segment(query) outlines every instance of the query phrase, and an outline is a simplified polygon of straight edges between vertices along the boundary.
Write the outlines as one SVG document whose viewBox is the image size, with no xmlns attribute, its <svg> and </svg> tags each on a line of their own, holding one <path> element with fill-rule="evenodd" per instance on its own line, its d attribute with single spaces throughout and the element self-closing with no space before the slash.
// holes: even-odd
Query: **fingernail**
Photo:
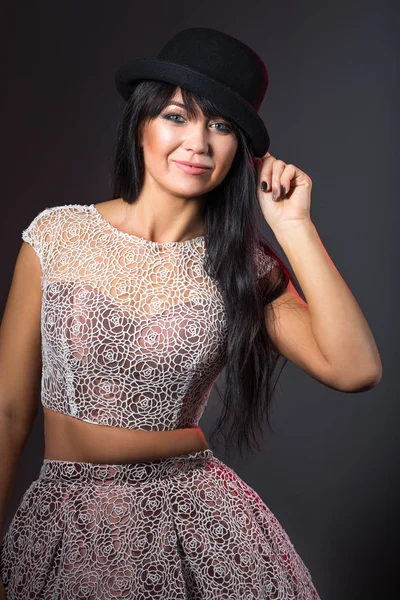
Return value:
<svg viewBox="0 0 400 600">
<path fill-rule="evenodd" d="M 277 194 L 275 189 L 273 189 L 272 194 L 272 201 L 274 201 L 275 203 L 277 196 Z"/>
<path fill-rule="evenodd" d="M 267 182 L 263 181 L 262 181 L 261 186 L 261 190 L 264 192 L 268 191 L 267 190 L 267 186 L 268 188 Z"/>
<path fill-rule="evenodd" d="M 285 188 L 286 187 L 282 186 L 281 191 L 281 198 L 284 199 L 286 192 Z"/>
</svg>

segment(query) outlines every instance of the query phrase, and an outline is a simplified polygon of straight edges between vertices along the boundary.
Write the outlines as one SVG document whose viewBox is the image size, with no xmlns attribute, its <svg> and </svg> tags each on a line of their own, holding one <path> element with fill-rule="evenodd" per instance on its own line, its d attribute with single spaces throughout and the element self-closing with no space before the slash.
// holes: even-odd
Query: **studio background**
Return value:
<svg viewBox="0 0 400 600">
<path fill-rule="evenodd" d="M 264 61 L 269 73 L 269 87 L 260 111 L 271 136 L 270 154 L 304 170 L 313 179 L 311 218 L 328 253 L 357 300 L 374 334 L 383 363 L 383 378 L 376 388 L 364 393 L 348 394 L 326 388 L 289 361 L 285 366 L 273 400 L 271 419 L 275 434 L 265 430 L 262 450 L 244 464 L 238 460 L 227 463 L 258 493 L 282 524 L 309 570 L 323 600 L 367 600 L 398 595 L 397 570 L 399 523 L 399 383 L 395 360 L 398 355 L 397 262 L 399 254 L 398 145 L 398 81 L 395 77 L 399 46 L 394 0 L 325 3 L 289 0 L 281 4 L 258 0 L 191 3 L 154 1 L 150 3 L 121 0 L 110 2 L 29 2 L 25 0 L 4 7 L 1 29 L 2 59 L 2 92 L 0 96 L 2 127 L 0 250 L 2 258 L 0 287 L 2 316 L 21 240 L 21 233 L 41 209 L 57 205 L 97 203 L 111 198 L 111 159 L 116 127 L 124 102 L 114 86 L 113 73 L 120 64 L 136 57 L 155 57 L 168 38 L 185 27 L 212 27 L 233 35 L 254 48 Z M 20 462 L 5 524 L 6 529 L 26 488 L 38 477 L 44 450 L 43 417 L 41 407 Z M 222 408 L 214 390 L 200 424 L 207 438 Z M 263 230 L 282 258 L 290 265 L 266 222 Z M 223 445 L 212 448 L 217 457 L 225 461 Z M 223 373 L 217 385 L 223 387 Z"/>
</svg>

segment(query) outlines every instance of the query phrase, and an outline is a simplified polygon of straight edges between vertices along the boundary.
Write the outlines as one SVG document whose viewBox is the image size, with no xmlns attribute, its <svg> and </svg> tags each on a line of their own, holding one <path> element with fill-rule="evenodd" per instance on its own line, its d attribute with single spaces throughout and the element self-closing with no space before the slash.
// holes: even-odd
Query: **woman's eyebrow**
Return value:
<svg viewBox="0 0 400 600">
<path fill-rule="evenodd" d="M 177 101 L 170 101 L 167 105 L 167 106 L 174 105 L 178 106 L 186 110 L 186 106 L 184 104 Z"/>
<path fill-rule="evenodd" d="M 175 105 L 181 107 L 181 108 L 185 108 L 185 105 L 179 102 L 175 101 L 170 101 L 172 102 L 169 102 L 167 106 L 171 105 Z"/>
<path fill-rule="evenodd" d="M 177 101 L 171 101 L 165 106 L 175 105 L 180 107 L 186 110 L 186 108 L 184 104 Z M 224 119 L 217 114 L 216 116 L 215 114 L 215 118 L 222 118 L 224 121 Z"/>
</svg>

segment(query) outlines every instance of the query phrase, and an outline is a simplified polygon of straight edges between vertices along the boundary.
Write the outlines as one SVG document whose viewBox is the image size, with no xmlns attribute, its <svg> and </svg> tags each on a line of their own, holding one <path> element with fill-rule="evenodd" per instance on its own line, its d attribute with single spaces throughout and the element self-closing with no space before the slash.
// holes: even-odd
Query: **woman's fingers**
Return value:
<svg viewBox="0 0 400 600">
<path fill-rule="evenodd" d="M 263 162 L 260 173 L 260 183 L 264 180 L 267 184 L 267 192 L 272 192 L 272 199 L 276 200 L 281 197 L 283 198 L 290 186 L 290 179 L 287 181 L 282 181 L 282 176 L 287 164 L 283 161 L 278 159 L 267 153 L 262 160 Z M 282 186 L 286 188 L 282 191 Z"/>
</svg>

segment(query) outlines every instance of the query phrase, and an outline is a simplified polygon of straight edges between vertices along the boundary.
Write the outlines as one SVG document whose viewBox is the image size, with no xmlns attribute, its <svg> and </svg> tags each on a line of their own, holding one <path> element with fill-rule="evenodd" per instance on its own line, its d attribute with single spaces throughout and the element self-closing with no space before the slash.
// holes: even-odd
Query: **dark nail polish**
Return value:
<svg viewBox="0 0 400 600">
<path fill-rule="evenodd" d="M 286 192 L 285 188 L 286 187 L 282 186 L 281 191 L 281 198 L 284 199 Z"/>
<path fill-rule="evenodd" d="M 266 192 L 268 187 L 267 182 L 263 181 L 262 180 L 261 186 L 261 190 L 264 192 Z"/>
</svg>

